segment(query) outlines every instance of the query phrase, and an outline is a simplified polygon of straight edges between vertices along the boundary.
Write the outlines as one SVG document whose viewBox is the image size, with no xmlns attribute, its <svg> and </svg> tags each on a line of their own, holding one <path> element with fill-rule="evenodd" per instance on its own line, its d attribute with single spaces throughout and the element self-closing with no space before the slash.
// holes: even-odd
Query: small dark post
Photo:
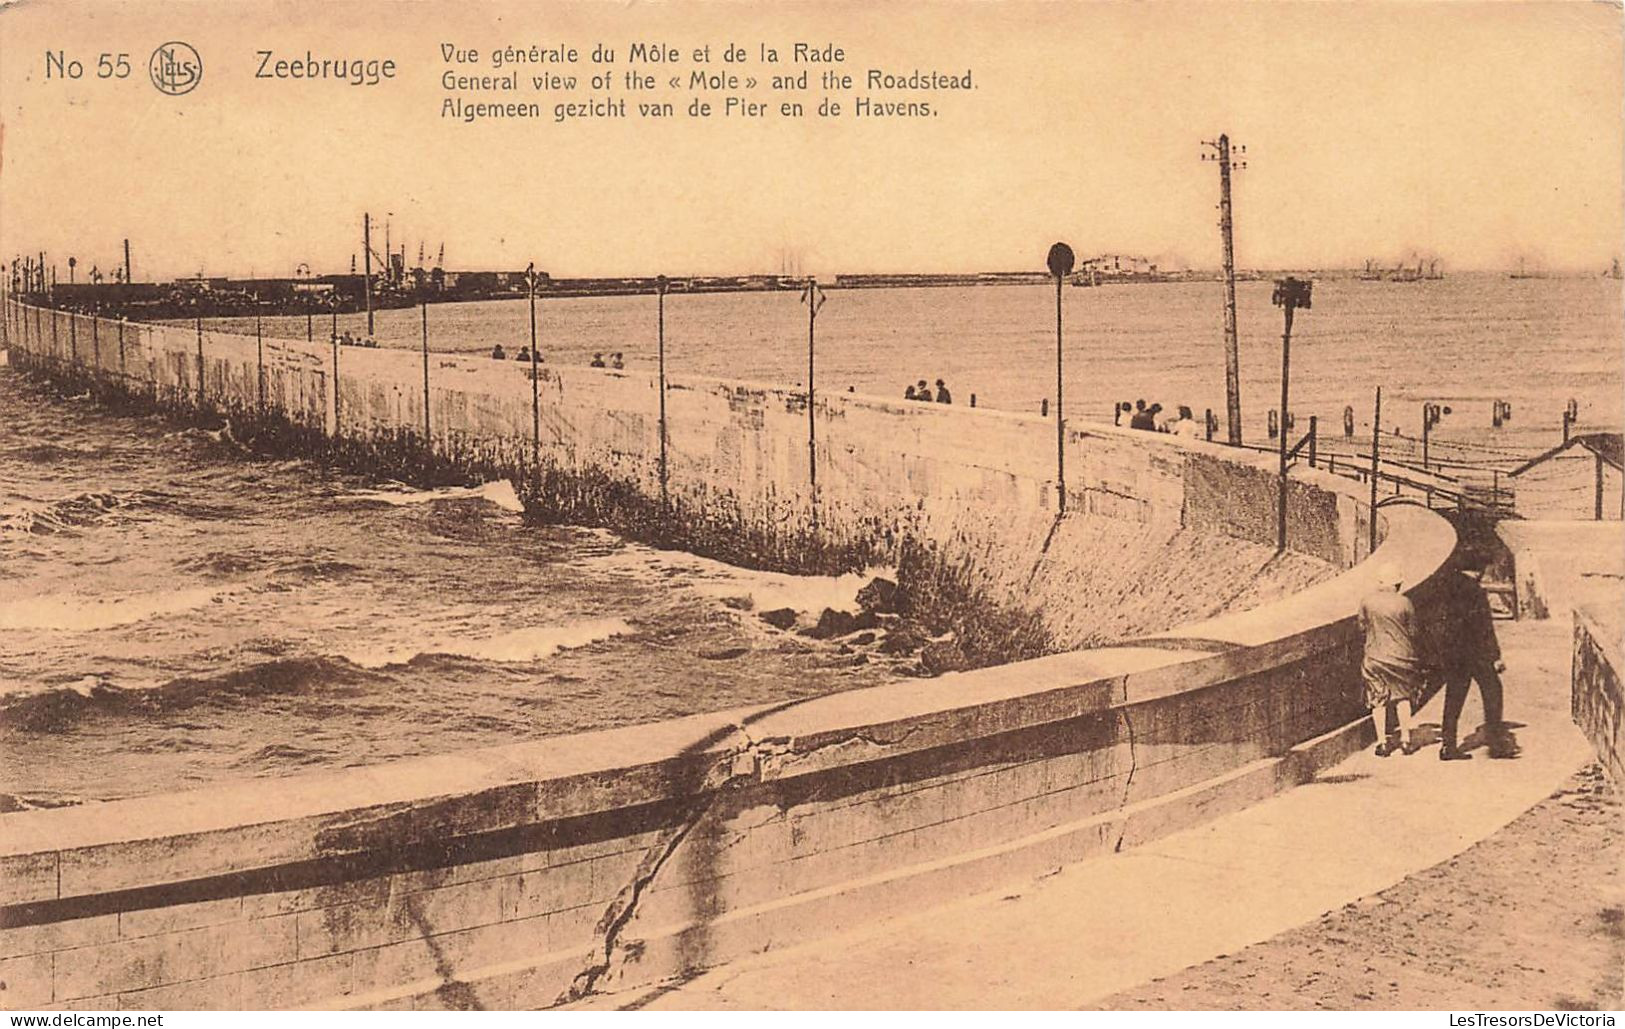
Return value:
<svg viewBox="0 0 1625 1029">
<path fill-rule="evenodd" d="M 815 323 L 817 314 L 825 299 L 825 295 L 818 285 L 815 277 L 809 277 L 801 298 L 808 308 L 808 368 L 807 391 L 808 424 L 809 479 L 811 494 L 811 526 L 816 530 L 818 525 L 818 504 L 815 400 Z"/>
<path fill-rule="evenodd" d="M 1318 422 L 1317 416 L 1311 415 L 1309 421 L 1309 464 L 1312 469 L 1317 466 Z"/>
<path fill-rule="evenodd" d="M 1371 467 L 1370 472 L 1369 531 L 1368 556 L 1375 551 L 1378 541 L 1377 513 L 1380 460 L 1381 387 L 1377 386 L 1375 396 L 1372 441 Z"/>
<path fill-rule="evenodd" d="M 256 311 L 256 321 L 257 385 L 258 407 L 262 418 L 265 411 L 266 380 L 264 362 L 264 351 L 262 325 L 262 320 L 260 312 Z"/>
<path fill-rule="evenodd" d="M 1075 254 L 1065 242 L 1056 242 L 1049 250 L 1046 261 L 1048 269 L 1055 280 L 1056 296 L 1056 384 L 1057 482 L 1058 514 L 1064 515 L 1066 510 L 1066 492 L 1064 466 L 1065 444 L 1065 429 L 1063 381 L 1063 289 L 1065 277 L 1072 272 L 1075 265 Z"/>
<path fill-rule="evenodd" d="M 538 365 L 537 344 L 536 298 L 537 276 L 533 262 L 527 267 L 526 278 L 529 302 L 530 348 L 533 410 L 533 432 L 532 463 L 533 473 L 539 481 L 540 473 L 539 369 Z"/>
<path fill-rule="evenodd" d="M 307 343 L 313 342 L 313 305 L 310 293 L 307 290 L 306 297 L 307 317 Z"/>
<path fill-rule="evenodd" d="M 120 375 L 121 383 L 126 377 L 126 360 L 124 338 L 124 331 L 125 319 L 121 314 L 117 322 L 118 330 L 118 348 Z"/>
<path fill-rule="evenodd" d="M 77 367 L 79 364 L 79 357 L 77 349 L 77 336 L 76 331 L 77 315 L 71 312 L 69 314 L 70 338 L 70 350 L 73 364 Z"/>
<path fill-rule="evenodd" d="M 1287 546 L 1288 460 L 1286 414 L 1289 410 L 1290 338 L 1295 310 L 1299 308 L 1310 309 L 1312 296 L 1312 282 L 1288 277 L 1277 281 L 1271 302 L 1283 308 L 1284 318 L 1282 361 L 1281 398 L 1282 425 L 1279 440 L 1279 478 L 1277 551 L 1284 552 Z"/>
<path fill-rule="evenodd" d="M 1578 402 L 1572 398 L 1568 401 L 1563 414 L 1563 442 L 1566 446 L 1570 439 L 1572 426 L 1578 421 Z"/>
<path fill-rule="evenodd" d="M 427 298 L 426 294 L 420 299 L 421 317 L 421 339 L 423 378 L 423 426 L 424 446 L 432 451 L 431 417 L 430 408 L 431 403 L 430 380 L 430 357 L 427 320 Z"/>
<path fill-rule="evenodd" d="M 100 371 L 99 330 L 99 317 L 93 315 L 92 323 L 93 364 L 95 373 Z"/>
<path fill-rule="evenodd" d="M 662 508 L 669 504 L 668 428 L 667 423 L 667 389 L 665 359 L 664 310 L 665 298 L 669 288 L 669 280 L 663 274 L 656 277 L 657 307 L 657 367 L 658 371 L 660 455 L 659 460 L 659 477 Z"/>
<path fill-rule="evenodd" d="M 1595 497 L 1594 520 L 1603 521 L 1604 479 L 1604 465 L 1601 453 L 1594 454 L 1595 462 Z"/>
<path fill-rule="evenodd" d="M 336 293 L 332 300 L 331 325 L 331 334 L 334 340 L 338 340 L 338 324 L 337 320 L 338 312 L 338 302 Z"/>
<path fill-rule="evenodd" d="M 1422 427 L 1423 465 L 1424 471 L 1429 470 L 1430 466 L 1430 436 L 1432 428 L 1438 424 L 1443 416 L 1451 413 L 1451 408 L 1434 402 L 1428 402 L 1423 404 Z"/>
</svg>

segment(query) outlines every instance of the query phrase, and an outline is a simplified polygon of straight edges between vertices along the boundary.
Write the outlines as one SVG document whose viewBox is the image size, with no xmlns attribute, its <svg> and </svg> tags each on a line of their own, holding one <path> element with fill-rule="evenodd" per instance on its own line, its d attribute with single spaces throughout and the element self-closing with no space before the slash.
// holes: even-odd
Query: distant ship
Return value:
<svg viewBox="0 0 1625 1029">
<path fill-rule="evenodd" d="M 1529 279 L 1543 279 L 1548 277 L 1544 271 L 1537 269 L 1531 270 L 1527 268 L 1525 259 L 1520 257 L 1518 261 L 1518 266 L 1516 270 L 1510 273 L 1509 277 L 1514 280 Z"/>
<path fill-rule="evenodd" d="M 1405 262 L 1401 262 L 1390 269 L 1383 269 L 1373 260 L 1368 259 L 1358 276 L 1359 281 L 1410 283 L 1444 279 L 1444 274 L 1439 271 L 1437 259 L 1426 262 L 1419 258 L 1416 267 L 1409 267 Z"/>
</svg>

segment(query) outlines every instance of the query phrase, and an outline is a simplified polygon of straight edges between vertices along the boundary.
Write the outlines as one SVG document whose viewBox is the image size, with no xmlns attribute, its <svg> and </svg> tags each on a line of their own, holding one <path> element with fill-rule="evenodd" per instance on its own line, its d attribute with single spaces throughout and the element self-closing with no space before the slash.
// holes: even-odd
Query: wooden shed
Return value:
<svg viewBox="0 0 1625 1029">
<path fill-rule="evenodd" d="M 1622 464 L 1622 433 L 1599 432 L 1573 435 L 1562 444 L 1528 461 L 1510 473 L 1514 492 L 1516 513 L 1523 518 L 1559 520 L 1619 520 L 1625 517 L 1625 468 Z"/>
</svg>

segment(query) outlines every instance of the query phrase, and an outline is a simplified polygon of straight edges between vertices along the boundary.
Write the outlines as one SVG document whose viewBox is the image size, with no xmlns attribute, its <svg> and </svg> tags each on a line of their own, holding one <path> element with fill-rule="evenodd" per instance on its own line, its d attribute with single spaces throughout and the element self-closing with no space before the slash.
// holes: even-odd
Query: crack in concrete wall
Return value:
<svg viewBox="0 0 1625 1029">
<path fill-rule="evenodd" d="M 1127 808 L 1138 763 L 1136 735 L 1129 706 L 1119 708 L 1128 737 L 1130 756 L 1130 766 L 1125 780 L 1123 793 L 1118 806 L 1119 812 Z M 1121 852 L 1129 823 L 1125 820 L 1120 823 L 1118 835 L 1113 847 L 1113 853 Z M 1126 681 L 1125 683 L 1125 702 L 1126 700 Z"/>
<path fill-rule="evenodd" d="M 594 992 L 598 983 L 613 967 L 621 933 L 636 913 L 639 901 L 660 871 L 693 829 L 710 810 L 719 794 L 711 793 L 696 801 L 678 824 L 666 830 L 661 839 L 645 853 L 628 884 L 622 888 L 601 917 L 596 930 L 600 940 L 589 953 L 591 963 L 574 977 L 571 984 L 553 1003 L 557 1006 L 579 1000 Z"/>
</svg>

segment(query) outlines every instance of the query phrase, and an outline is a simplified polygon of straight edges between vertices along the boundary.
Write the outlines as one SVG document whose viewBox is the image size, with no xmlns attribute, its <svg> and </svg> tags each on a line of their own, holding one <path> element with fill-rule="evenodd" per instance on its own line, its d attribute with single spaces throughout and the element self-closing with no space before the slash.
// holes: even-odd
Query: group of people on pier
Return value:
<svg viewBox="0 0 1625 1029">
<path fill-rule="evenodd" d="M 532 353 L 529 345 L 523 345 L 515 355 L 514 360 L 527 363 L 532 362 Z M 507 360 L 507 354 L 504 347 L 499 343 L 494 346 L 490 356 L 494 360 Z M 535 359 L 538 363 L 544 360 L 538 347 L 535 354 Z"/>
<path fill-rule="evenodd" d="M 1196 421 L 1189 406 L 1179 404 L 1176 416 L 1168 417 L 1163 416 L 1163 406 L 1159 403 L 1149 404 L 1142 398 L 1136 400 L 1131 413 L 1126 402 L 1117 405 L 1115 424 L 1121 424 L 1121 414 L 1130 413 L 1130 428 L 1139 430 L 1169 433 L 1192 439 L 1204 439 L 1204 427 Z"/>
<path fill-rule="evenodd" d="M 1362 600 L 1358 617 L 1364 640 L 1362 671 L 1365 705 L 1370 709 L 1377 740 L 1375 754 L 1381 758 L 1397 752 L 1409 755 L 1422 748 L 1412 722 L 1429 684 L 1443 688 L 1445 695 L 1441 722 L 1439 760 L 1448 761 L 1469 760 L 1473 755 L 1460 745 L 1459 720 L 1472 683 L 1478 682 L 1484 715 L 1484 738 L 1490 758 L 1514 757 L 1517 751 L 1503 718 L 1502 658 L 1495 632 L 1491 607 L 1481 584 L 1485 563 L 1481 556 L 1457 554 L 1439 579 L 1419 594 L 1421 609 L 1402 591 L 1406 584 L 1401 569 L 1388 562 L 1379 567 L 1377 589 Z M 1388 732 L 1388 721 L 1397 721 L 1397 733 Z"/>
<path fill-rule="evenodd" d="M 935 379 L 935 394 L 923 377 L 917 383 L 906 387 L 904 396 L 906 400 L 952 404 L 952 395 L 942 378 Z"/>
</svg>

